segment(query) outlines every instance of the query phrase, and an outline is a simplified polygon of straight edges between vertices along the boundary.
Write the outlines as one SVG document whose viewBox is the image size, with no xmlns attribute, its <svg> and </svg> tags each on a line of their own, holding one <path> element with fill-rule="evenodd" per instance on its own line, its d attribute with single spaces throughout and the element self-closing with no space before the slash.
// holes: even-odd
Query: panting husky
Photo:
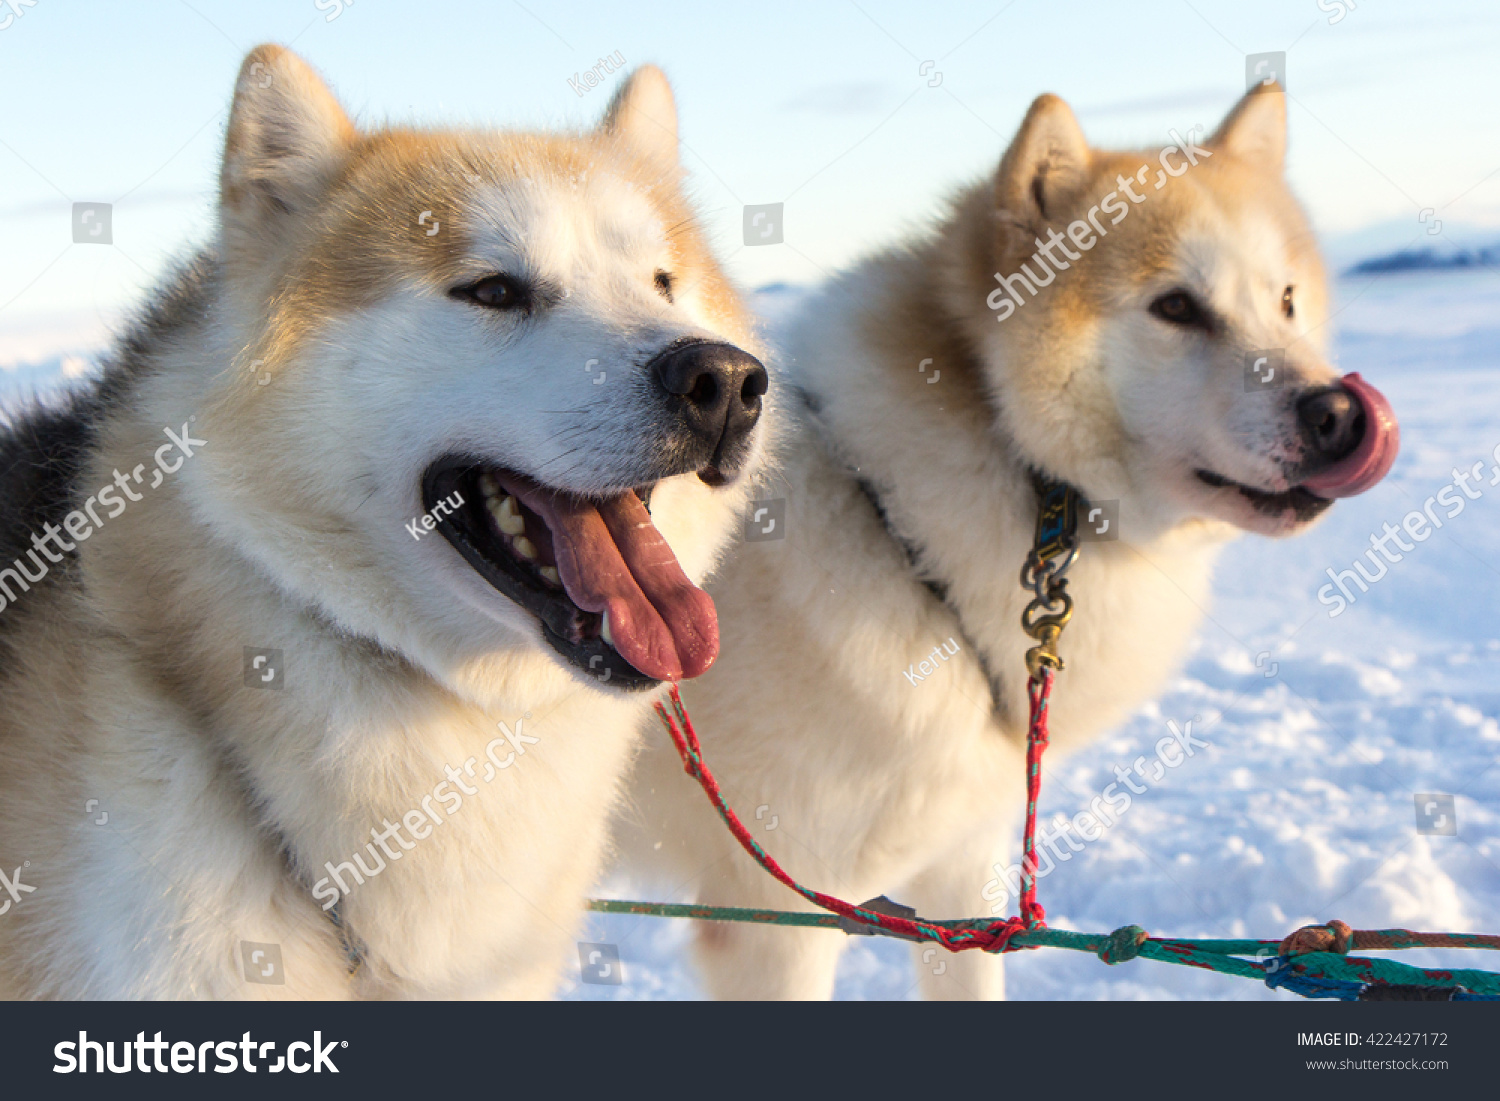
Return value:
<svg viewBox="0 0 1500 1101">
<path fill-rule="evenodd" d="M 1387 401 L 1354 374 L 1341 380 L 1324 355 L 1329 334 L 1324 273 L 1308 224 L 1284 183 L 1285 97 L 1274 85 L 1244 98 L 1211 137 L 1140 153 L 1091 149 L 1066 104 L 1048 95 L 1034 102 L 993 178 L 963 191 L 934 231 L 854 267 L 813 299 L 786 339 L 787 380 L 804 394 L 778 473 L 754 536 L 711 587 L 722 616 L 724 653 L 712 672 L 683 690 L 711 767 L 760 842 L 802 882 L 856 903 L 884 894 L 932 919 L 1014 914 L 1016 885 L 1001 874 L 1024 795 L 1023 749 L 1028 708 L 1020 569 L 1033 546 L 1041 494 L 1061 484 L 1078 491 L 1084 546 L 1068 577 L 1077 608 L 1059 646 L 1066 663 L 1051 709 L 1053 744 L 1064 752 L 1102 731 L 1155 691 L 1178 662 L 1208 600 L 1214 554 L 1238 530 L 1285 536 L 1305 528 L 1337 498 L 1368 489 L 1390 468 L 1398 442 Z M 636 869 L 660 870 L 703 902 L 762 908 L 807 907 L 740 851 L 663 739 L 652 739 L 630 789 L 638 804 L 622 826 Z M 831 932 L 722 924 L 700 928 L 695 950 L 709 989 L 721 997 L 827 998 L 845 938 Z M 929 997 L 1000 997 L 1002 960 L 973 950 L 937 961 L 918 945 L 920 983 Z"/>
<path fill-rule="evenodd" d="M 560 983 L 642 715 L 660 683 L 701 675 L 718 652 L 716 610 L 696 584 L 717 561 L 763 449 L 758 423 L 768 382 L 736 295 L 714 263 L 681 192 L 674 98 L 660 71 L 643 67 L 624 82 L 596 131 L 574 134 L 356 129 L 312 70 L 283 48 L 259 47 L 240 70 L 224 152 L 217 237 L 170 280 L 120 343 L 98 382 L 67 405 L 14 414 L 0 438 L 0 864 L 15 895 L 0 913 L 0 996 L 77 998 L 396 997 L 547 996 Z"/>
</svg>

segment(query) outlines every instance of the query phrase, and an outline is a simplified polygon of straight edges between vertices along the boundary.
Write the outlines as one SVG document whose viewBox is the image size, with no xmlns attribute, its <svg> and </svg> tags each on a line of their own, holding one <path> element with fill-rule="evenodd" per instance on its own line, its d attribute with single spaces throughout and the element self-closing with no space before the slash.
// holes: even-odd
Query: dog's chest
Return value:
<svg viewBox="0 0 1500 1101">
<path fill-rule="evenodd" d="M 1178 665 L 1209 603 L 1213 547 L 1141 548 L 1119 544 L 1086 544 L 1069 577 L 1075 610 L 1057 645 L 1066 665 L 1057 678 L 1051 706 L 1052 743 L 1063 751 L 1099 734 L 1157 691 Z M 1022 635 L 1006 656 L 1011 674 L 1013 708 L 1023 719 L 1026 714 L 1021 646 L 1032 643 Z"/>
<path fill-rule="evenodd" d="M 338 914 L 372 976 L 387 976 L 401 989 L 439 996 L 473 996 L 487 991 L 492 976 L 525 976 L 547 955 L 538 946 L 567 939 L 579 918 L 579 904 L 602 850 L 606 818 L 631 751 L 640 704 L 606 700 L 592 708 L 572 704 L 482 724 L 470 716 L 453 716 L 402 731 L 409 749 L 350 781 L 365 787 L 307 860 L 314 892 L 324 904 L 337 895 Z"/>
</svg>

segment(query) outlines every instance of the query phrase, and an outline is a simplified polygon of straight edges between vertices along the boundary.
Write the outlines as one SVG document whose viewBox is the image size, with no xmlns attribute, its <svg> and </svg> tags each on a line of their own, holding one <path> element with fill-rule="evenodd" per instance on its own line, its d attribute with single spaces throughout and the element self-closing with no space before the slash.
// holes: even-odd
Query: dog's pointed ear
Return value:
<svg viewBox="0 0 1500 1101">
<path fill-rule="evenodd" d="M 664 169 L 676 168 L 679 162 L 677 112 L 672 89 L 664 73 L 657 66 L 646 64 L 633 71 L 611 100 L 600 126 L 601 131 L 615 136 L 638 157 Z"/>
<path fill-rule="evenodd" d="M 1286 147 L 1286 97 L 1280 86 L 1273 83 L 1255 87 L 1242 98 L 1207 141 L 1209 147 L 1274 173 L 1280 173 L 1283 169 Z"/>
<path fill-rule="evenodd" d="M 317 74 L 297 54 L 276 45 L 262 45 L 248 53 L 237 78 L 220 177 L 221 216 L 226 228 L 258 234 L 280 219 L 306 211 L 315 204 L 340 166 L 356 132 L 341 106 Z"/>
<path fill-rule="evenodd" d="M 999 209 L 1030 228 L 1046 223 L 1069 195 L 1075 193 L 1086 181 L 1091 161 L 1091 151 L 1073 112 L 1061 98 L 1045 93 L 1034 101 L 1002 160 L 996 179 L 996 202 Z"/>
</svg>

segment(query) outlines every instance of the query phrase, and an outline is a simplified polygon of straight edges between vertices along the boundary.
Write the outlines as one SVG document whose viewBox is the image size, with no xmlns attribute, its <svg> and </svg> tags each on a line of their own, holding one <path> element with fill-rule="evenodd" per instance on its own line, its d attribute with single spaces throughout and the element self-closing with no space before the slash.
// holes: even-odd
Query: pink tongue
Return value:
<svg viewBox="0 0 1500 1101">
<path fill-rule="evenodd" d="M 571 601 L 589 612 L 607 613 L 613 647 L 636 669 L 653 678 L 673 681 L 702 675 L 716 659 L 719 645 L 716 611 L 712 599 L 687 578 L 671 549 L 652 524 L 646 508 L 636 495 L 629 491 L 600 504 L 563 496 L 530 485 L 506 485 L 529 508 L 540 515 L 550 528 L 560 578 Z"/>
<path fill-rule="evenodd" d="M 1359 402 L 1365 414 L 1365 433 L 1353 453 L 1326 469 L 1300 483 L 1301 487 L 1319 496 L 1330 498 L 1350 497 L 1365 492 L 1381 480 L 1389 471 L 1397 456 L 1400 438 L 1399 426 L 1389 402 L 1381 392 L 1363 381 L 1358 373 L 1350 373 L 1342 378 L 1342 384 Z"/>
</svg>

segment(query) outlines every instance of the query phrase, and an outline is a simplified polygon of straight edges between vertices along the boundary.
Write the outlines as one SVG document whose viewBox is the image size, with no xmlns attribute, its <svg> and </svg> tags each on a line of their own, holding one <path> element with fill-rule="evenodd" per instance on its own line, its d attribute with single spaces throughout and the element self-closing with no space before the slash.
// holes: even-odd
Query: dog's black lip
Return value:
<svg viewBox="0 0 1500 1101">
<path fill-rule="evenodd" d="M 1259 511 L 1271 515 L 1279 515 L 1291 508 L 1299 523 L 1314 519 L 1334 503 L 1331 499 L 1321 497 L 1299 486 L 1280 492 L 1267 491 L 1243 484 L 1206 469 L 1199 469 L 1194 472 L 1199 480 L 1214 488 L 1234 488 Z"/>
<path fill-rule="evenodd" d="M 544 639 L 568 662 L 583 672 L 594 683 L 631 691 L 650 690 L 662 683 L 632 667 L 615 649 L 599 637 L 575 639 L 584 617 L 595 615 L 579 608 L 560 590 L 546 587 L 508 554 L 486 554 L 483 548 L 492 541 L 485 518 L 476 518 L 469 509 L 484 510 L 477 484 L 478 476 L 484 469 L 500 469 L 473 456 L 448 456 L 430 465 L 422 476 L 422 507 L 435 519 L 437 530 L 493 588 L 539 619 Z M 457 490 L 465 490 L 463 507 L 436 513 L 434 506 Z M 635 491 L 649 509 L 651 486 Z"/>
</svg>

